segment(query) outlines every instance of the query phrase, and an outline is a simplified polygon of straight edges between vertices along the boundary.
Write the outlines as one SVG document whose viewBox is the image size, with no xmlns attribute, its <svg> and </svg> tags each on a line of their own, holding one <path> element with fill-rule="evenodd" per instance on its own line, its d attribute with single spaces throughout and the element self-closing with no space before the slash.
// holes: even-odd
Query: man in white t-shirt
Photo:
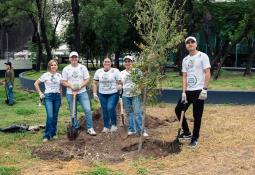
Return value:
<svg viewBox="0 0 255 175">
<path fill-rule="evenodd" d="M 183 72 L 182 81 L 182 96 L 177 105 L 175 109 L 176 114 L 179 120 L 180 118 L 182 109 L 187 110 L 191 103 L 193 104 L 193 111 L 194 123 L 193 132 L 192 136 L 189 130 L 188 124 L 185 117 L 183 119 L 182 126 L 183 132 L 178 139 L 192 139 L 188 147 L 195 148 L 198 143 L 199 134 L 203 112 L 204 106 L 204 102 L 207 98 L 207 91 L 208 85 L 210 78 L 210 62 L 208 56 L 204 53 L 197 50 L 197 42 L 195 37 L 190 36 L 185 39 L 185 46 L 189 53 L 183 60 L 182 65 L 182 74 Z"/>
<path fill-rule="evenodd" d="M 85 113 L 86 119 L 87 129 L 87 133 L 91 135 L 96 135 L 96 133 L 93 128 L 92 114 L 91 109 L 90 103 L 87 91 L 86 92 L 86 87 L 89 82 L 89 77 L 90 79 L 89 73 L 86 67 L 85 66 L 78 63 L 79 57 L 78 53 L 74 51 L 70 53 L 69 58 L 71 64 L 66 66 L 63 70 L 62 72 L 63 80 L 63 85 L 67 87 L 67 89 L 66 94 L 69 106 L 70 112 L 70 116 L 72 116 L 72 92 L 75 91 L 77 92 L 76 101 L 78 101 L 81 105 Z M 76 106 L 74 123 L 74 127 L 78 129 L 77 112 L 77 104 Z"/>
</svg>

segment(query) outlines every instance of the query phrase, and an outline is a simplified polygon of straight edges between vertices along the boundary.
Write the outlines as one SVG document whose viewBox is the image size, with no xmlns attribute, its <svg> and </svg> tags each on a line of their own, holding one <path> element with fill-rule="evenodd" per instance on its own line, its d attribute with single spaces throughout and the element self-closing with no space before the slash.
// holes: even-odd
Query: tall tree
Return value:
<svg viewBox="0 0 255 175">
<path fill-rule="evenodd" d="M 171 5 L 167 0 L 138 0 L 136 4 L 136 12 L 134 16 L 135 20 L 135 26 L 142 38 L 144 42 L 139 44 L 138 45 L 142 51 L 139 61 L 140 62 L 139 67 L 143 72 L 143 76 L 140 78 L 138 78 L 139 74 L 134 73 L 131 77 L 134 82 L 140 86 L 143 90 L 143 106 L 144 116 L 143 121 L 142 128 L 144 128 L 144 119 L 146 115 L 146 106 L 151 99 L 151 96 L 155 98 L 156 90 L 160 81 L 162 77 L 162 66 L 164 66 L 167 60 L 167 49 L 172 50 L 176 50 L 176 46 L 183 41 L 185 33 L 184 29 L 180 30 L 179 26 L 183 17 L 183 8 L 185 4 L 185 0 L 181 6 L 177 8 L 175 0 Z M 139 147 L 138 151 L 140 151 L 142 147 L 143 139 L 143 133 L 140 137 Z M 167 14 L 173 14 L 170 16 Z"/>
<path fill-rule="evenodd" d="M 80 11 L 79 0 L 71 0 L 71 4 L 73 17 L 73 21 L 75 38 L 73 45 L 74 43 L 74 47 L 73 50 L 75 50 L 79 52 L 80 52 L 81 48 L 81 42 L 80 31 L 79 14 Z"/>
</svg>

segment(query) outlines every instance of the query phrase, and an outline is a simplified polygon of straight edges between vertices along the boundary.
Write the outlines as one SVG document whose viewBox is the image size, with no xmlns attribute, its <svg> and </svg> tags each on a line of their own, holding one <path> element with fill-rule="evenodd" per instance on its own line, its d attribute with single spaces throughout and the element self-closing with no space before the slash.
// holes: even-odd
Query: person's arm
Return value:
<svg viewBox="0 0 255 175">
<path fill-rule="evenodd" d="M 71 84 L 67 82 L 69 81 L 66 80 L 62 80 L 63 87 L 64 86 L 68 88 L 71 88 Z"/>
<path fill-rule="evenodd" d="M 97 93 L 97 89 L 98 81 L 94 80 L 93 79 L 92 91 L 93 89 L 93 94 L 96 94 Z"/>
<path fill-rule="evenodd" d="M 89 78 L 85 80 L 84 79 L 81 85 L 81 88 L 86 87 L 89 82 Z"/>
<path fill-rule="evenodd" d="M 41 99 L 44 98 L 44 94 L 42 93 L 39 85 L 40 85 L 41 81 L 39 79 L 35 81 L 37 82 L 34 83 L 35 88 L 39 95 Z"/>
<path fill-rule="evenodd" d="M 12 70 L 9 72 L 11 73 L 10 77 L 10 81 L 13 86 L 14 84 L 14 77 L 15 79 L 14 71 Z"/>
<path fill-rule="evenodd" d="M 205 76 L 204 87 L 205 88 L 207 89 L 209 84 L 209 81 L 211 77 L 210 68 L 206 68 L 208 69 L 204 69 Z"/>
<path fill-rule="evenodd" d="M 182 74 L 182 92 L 185 93 L 187 89 L 187 74 L 188 73 L 184 72 Z"/>
</svg>

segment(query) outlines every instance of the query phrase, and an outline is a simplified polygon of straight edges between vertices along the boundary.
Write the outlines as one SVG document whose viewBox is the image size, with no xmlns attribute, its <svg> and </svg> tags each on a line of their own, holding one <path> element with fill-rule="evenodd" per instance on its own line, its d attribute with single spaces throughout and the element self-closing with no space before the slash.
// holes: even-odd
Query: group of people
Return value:
<svg viewBox="0 0 255 175">
<path fill-rule="evenodd" d="M 44 99 L 47 117 L 46 122 L 46 127 L 43 141 L 45 142 L 56 137 L 58 114 L 61 104 L 62 98 L 61 96 L 62 92 L 61 85 L 66 86 L 66 95 L 70 112 L 70 121 L 72 118 L 73 92 L 77 92 L 76 99 L 76 103 L 79 102 L 85 114 L 86 125 L 88 134 L 93 136 L 97 134 L 94 129 L 90 102 L 86 87 L 88 85 L 90 77 L 88 70 L 85 66 L 79 63 L 79 56 L 77 52 L 74 51 L 70 53 L 69 58 L 70 64 L 65 67 L 62 72 L 62 75 L 57 72 L 58 68 L 58 62 L 54 59 L 49 61 L 48 66 L 48 71 L 45 73 L 34 83 L 36 91 L 38 92 L 41 99 Z M 117 126 L 116 107 L 119 100 L 120 91 L 123 91 L 123 99 L 124 107 L 128 116 L 128 135 L 138 134 L 148 135 L 145 129 L 142 130 L 142 122 L 143 112 L 141 106 L 140 96 L 141 92 L 131 93 L 131 91 L 133 84 L 130 76 L 133 69 L 132 65 L 133 61 L 133 57 L 127 55 L 124 59 L 125 70 L 121 72 L 117 69 L 111 67 L 112 63 L 111 59 L 107 57 L 103 60 L 103 68 L 98 69 L 95 73 L 93 79 L 93 98 L 98 101 L 99 101 L 102 109 L 103 119 L 104 126 L 102 130 L 103 133 L 114 132 L 118 130 Z M 74 127 L 78 129 L 77 110 L 77 104 L 74 113 Z M 40 83 L 44 83 L 45 87 L 45 91 L 43 93 L 40 88 Z"/>
<path fill-rule="evenodd" d="M 143 113 L 141 105 L 141 90 L 137 89 L 135 91 L 131 90 L 136 86 L 131 77 L 132 71 L 137 71 L 141 77 L 142 73 L 139 69 L 131 67 L 134 61 L 132 56 L 127 55 L 124 59 L 125 70 L 120 72 L 117 68 L 112 67 L 112 60 L 107 57 L 103 60 L 103 67 L 96 71 L 93 78 L 93 98 L 100 102 L 102 110 L 104 126 L 102 130 L 103 133 L 114 132 L 118 130 L 117 126 L 116 107 L 119 99 L 120 91 L 122 95 L 125 111 L 128 117 L 128 135 L 141 134 L 148 136 L 147 131 L 142 127 Z M 70 111 L 70 120 L 72 116 L 73 91 L 77 92 L 76 102 L 80 103 L 85 113 L 87 129 L 87 133 L 94 136 L 96 133 L 93 127 L 92 113 L 88 94 L 86 88 L 89 82 L 90 76 L 87 68 L 83 65 L 78 63 L 79 59 L 78 52 L 72 51 L 69 56 L 70 64 L 63 69 L 62 75 L 57 72 L 58 68 L 58 62 L 54 59 L 48 62 L 48 72 L 44 73 L 35 83 L 35 87 L 41 98 L 45 100 L 45 105 L 47 116 L 45 132 L 43 142 L 56 138 L 58 114 L 62 99 L 61 96 L 61 84 L 67 88 L 66 95 Z M 183 132 L 178 139 L 190 139 L 189 146 L 193 148 L 197 146 L 198 142 L 202 116 L 204 107 L 204 101 L 207 97 L 207 90 L 210 77 L 210 62 L 208 56 L 204 53 L 197 50 L 197 41 L 195 37 L 190 36 L 185 39 L 185 44 L 186 48 L 189 53 L 183 60 L 182 65 L 182 95 L 175 109 L 176 115 L 180 120 L 182 110 L 186 111 L 191 104 L 193 104 L 193 114 L 194 120 L 193 135 L 190 131 L 185 116 L 183 117 L 182 128 Z M 77 112 L 77 107 L 74 113 L 74 127 L 78 129 Z M 41 90 L 39 84 L 44 82 L 45 88 L 44 94 Z"/>
</svg>

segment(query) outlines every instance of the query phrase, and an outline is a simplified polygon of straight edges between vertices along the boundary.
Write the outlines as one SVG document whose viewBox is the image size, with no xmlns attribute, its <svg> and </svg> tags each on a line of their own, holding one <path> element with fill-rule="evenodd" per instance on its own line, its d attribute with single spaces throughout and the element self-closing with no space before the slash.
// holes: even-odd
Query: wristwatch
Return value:
<svg viewBox="0 0 255 175">
<path fill-rule="evenodd" d="M 203 87 L 204 90 L 207 90 L 209 88 Z"/>
</svg>

